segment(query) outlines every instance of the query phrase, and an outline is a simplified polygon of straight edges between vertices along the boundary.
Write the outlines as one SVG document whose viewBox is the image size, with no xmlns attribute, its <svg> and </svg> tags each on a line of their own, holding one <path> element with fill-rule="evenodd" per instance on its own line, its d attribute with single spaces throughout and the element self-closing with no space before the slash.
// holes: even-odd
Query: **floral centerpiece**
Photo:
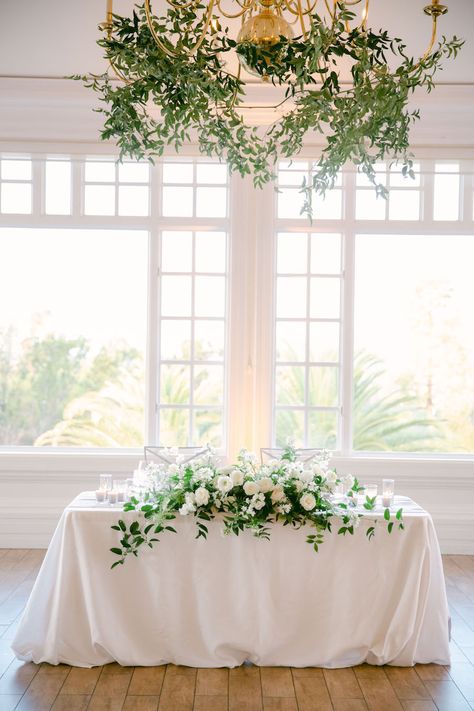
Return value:
<svg viewBox="0 0 474 711">
<path fill-rule="evenodd" d="M 308 525 L 307 541 L 317 552 L 324 539 L 324 535 L 331 532 L 334 520 L 338 523 L 337 534 L 342 535 L 353 535 L 364 512 L 356 504 L 361 488 L 357 480 L 351 475 L 339 477 L 336 471 L 328 466 L 329 456 L 324 452 L 308 461 L 299 461 L 294 446 L 287 446 L 280 457 L 267 463 L 259 465 L 254 454 L 242 449 L 236 464 L 222 469 L 214 452 L 209 446 L 202 455 L 186 462 L 178 451 L 167 450 L 174 461 L 148 464 L 143 479 L 129 501 L 124 506 L 124 511 L 137 511 L 138 517 L 130 523 L 120 520 L 112 528 L 120 532 L 120 546 L 110 550 L 119 557 L 111 567 L 123 564 L 128 555 L 137 555 L 140 548 L 146 544 L 150 547 L 159 542 L 158 536 L 166 531 L 176 533 L 170 522 L 178 516 L 193 516 L 196 522 L 196 537 L 206 538 L 208 533 L 207 523 L 217 517 L 222 521 L 224 534 L 236 535 L 249 528 L 257 538 L 270 539 L 271 525 L 279 524 L 297 529 Z M 387 507 L 382 515 L 390 534 L 395 524 L 403 530 L 402 508 L 393 514 Z M 365 497 L 360 506 L 367 511 L 375 509 L 376 498 Z M 378 518 L 374 518 L 365 532 L 369 539 L 374 536 Z M 345 491 L 344 497 L 335 493 L 340 487 Z"/>
</svg>

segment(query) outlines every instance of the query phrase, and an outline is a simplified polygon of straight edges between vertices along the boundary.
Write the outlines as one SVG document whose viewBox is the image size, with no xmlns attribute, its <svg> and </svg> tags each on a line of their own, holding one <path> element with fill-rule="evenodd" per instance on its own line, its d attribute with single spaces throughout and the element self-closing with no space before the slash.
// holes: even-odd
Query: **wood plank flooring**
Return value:
<svg viewBox="0 0 474 711">
<path fill-rule="evenodd" d="M 420 665 L 410 668 L 360 666 L 348 669 L 329 670 L 316 668 L 305 669 L 242 667 L 234 669 L 198 669 L 169 665 L 165 667 L 125 668 L 115 663 L 91 669 L 23 663 L 13 658 L 10 644 L 45 551 L 0 549 L 0 711 L 207 711 L 471 711 L 474 707 L 474 556 L 443 556 L 453 625 L 452 666 Z"/>
</svg>

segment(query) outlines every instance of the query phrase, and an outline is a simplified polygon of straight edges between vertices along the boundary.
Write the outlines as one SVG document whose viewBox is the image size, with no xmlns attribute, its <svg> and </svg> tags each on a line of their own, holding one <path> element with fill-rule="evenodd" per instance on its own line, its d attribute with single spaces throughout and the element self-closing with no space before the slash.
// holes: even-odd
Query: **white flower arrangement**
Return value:
<svg viewBox="0 0 474 711">
<path fill-rule="evenodd" d="M 307 540 L 316 552 L 324 539 L 324 534 L 332 532 L 332 520 L 339 520 L 338 535 L 353 535 L 363 513 L 352 508 L 360 488 L 356 479 L 350 475 L 339 477 L 334 469 L 328 467 L 328 455 L 324 452 L 318 461 L 297 462 L 296 450 L 290 445 L 282 453 L 281 458 L 259 466 L 255 454 L 242 449 L 233 467 L 221 468 L 213 450 L 209 447 L 202 456 L 185 462 L 177 450 L 167 450 L 167 455 L 175 460 L 171 464 L 162 462 L 148 465 L 135 494 L 124 506 L 124 511 L 137 511 L 140 517 L 128 525 L 122 520 L 112 527 L 120 533 L 120 546 L 110 550 L 119 557 L 112 567 L 123 563 L 129 554 L 137 555 L 138 549 L 145 544 L 151 547 L 160 540 L 156 537 L 165 531 L 177 532 L 169 523 L 178 515 L 195 517 L 198 537 L 206 538 L 208 533 L 207 523 L 218 515 L 222 520 L 225 534 L 238 534 L 247 529 L 251 529 L 256 537 L 267 539 L 271 536 L 270 525 L 280 523 L 298 529 L 305 525 L 314 529 L 316 533 L 308 533 Z M 403 530 L 402 509 L 397 511 L 393 521 L 390 509 L 385 509 L 384 516 L 389 533 L 395 524 Z M 375 508 L 375 499 L 366 498 L 363 507 L 369 511 Z M 365 533 L 370 540 L 374 535 L 377 518 Z M 341 484 L 345 492 L 345 497 L 335 495 L 336 490 Z"/>
</svg>

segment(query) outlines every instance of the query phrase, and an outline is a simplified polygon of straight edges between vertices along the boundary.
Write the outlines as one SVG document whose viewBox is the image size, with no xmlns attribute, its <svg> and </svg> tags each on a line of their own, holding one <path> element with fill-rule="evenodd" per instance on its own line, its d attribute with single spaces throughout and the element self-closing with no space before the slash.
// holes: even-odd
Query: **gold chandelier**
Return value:
<svg viewBox="0 0 474 711">
<path fill-rule="evenodd" d="M 313 14 L 321 11 L 329 17 L 329 22 L 334 22 L 338 12 L 338 0 L 229 0 L 236 7 L 230 12 L 224 6 L 226 0 L 204 0 L 202 27 L 197 39 L 192 47 L 176 49 L 168 39 L 165 43 L 155 27 L 156 18 L 153 14 L 151 0 L 143 0 L 148 26 L 152 36 L 158 47 L 171 58 L 184 55 L 191 56 L 195 54 L 208 34 L 212 34 L 229 20 L 240 19 L 241 25 L 236 38 L 237 46 L 244 42 L 252 45 L 258 50 L 267 51 L 283 39 L 290 41 L 297 37 L 304 40 L 314 19 Z M 357 17 L 353 26 L 347 19 L 345 23 L 347 32 L 356 29 L 364 32 L 367 28 L 370 0 L 344 0 L 344 6 L 352 9 Z M 437 0 L 434 0 L 423 8 L 425 14 L 431 16 L 432 24 L 430 40 L 420 62 L 429 55 L 436 41 L 438 17 L 447 13 L 448 8 Z M 166 0 L 167 5 L 176 9 L 190 9 L 195 10 L 203 4 L 203 0 Z M 100 26 L 110 39 L 113 26 L 113 0 L 107 0 L 106 19 Z M 265 82 L 269 79 L 249 66 L 242 55 L 239 56 L 238 78 L 242 68 Z M 110 62 L 112 68 L 117 77 L 124 81 L 128 81 L 115 66 Z"/>
</svg>

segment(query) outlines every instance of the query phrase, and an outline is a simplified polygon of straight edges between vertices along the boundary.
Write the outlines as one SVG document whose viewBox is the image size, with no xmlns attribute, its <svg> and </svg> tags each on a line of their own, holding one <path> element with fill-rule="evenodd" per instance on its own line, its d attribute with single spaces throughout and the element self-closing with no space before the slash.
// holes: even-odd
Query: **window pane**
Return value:
<svg viewBox="0 0 474 711">
<path fill-rule="evenodd" d="M 340 311 L 340 278 L 318 278 L 316 277 L 311 279 L 311 297 L 310 312 L 311 318 L 338 318 Z"/>
<path fill-rule="evenodd" d="M 211 316 L 222 317 L 225 313 L 225 277 L 211 277 L 205 276 L 195 278 L 195 315 L 199 317 L 206 317 Z"/>
<path fill-rule="evenodd" d="M 227 213 L 227 188 L 215 187 L 198 187 L 196 190 L 196 213 L 197 217 L 225 217 Z"/>
<path fill-rule="evenodd" d="M 395 189 L 390 191 L 389 200 L 389 219 L 394 220 L 419 220 L 420 216 L 420 195 L 419 191 L 397 190 Z"/>
<path fill-rule="evenodd" d="M 339 323 L 323 322 L 312 322 L 310 325 L 310 361 L 315 362 L 337 362 L 339 359 L 339 335 L 340 327 Z"/>
<path fill-rule="evenodd" d="M 200 409 L 194 411 L 194 434 L 193 441 L 201 445 L 209 444 L 215 447 L 220 447 L 223 443 L 223 416 L 222 409 L 215 408 L 213 409 Z"/>
<path fill-rule="evenodd" d="M 46 181 L 45 210 L 47 214 L 68 215 L 71 213 L 71 165 L 70 161 L 54 161 L 48 160 L 46 163 Z"/>
<path fill-rule="evenodd" d="M 32 186 L 28 183 L 1 183 L 1 212 L 7 214 L 29 214 L 32 210 Z"/>
<path fill-rule="evenodd" d="M 206 184 L 225 184 L 227 181 L 228 170 L 226 164 L 210 163 L 200 163 L 198 162 L 196 167 L 197 173 L 197 182 Z"/>
<path fill-rule="evenodd" d="M 293 442 L 295 446 L 304 446 L 305 439 L 304 436 L 304 412 L 301 410 L 288 410 L 280 409 L 276 411 L 275 426 L 275 443 L 277 447 L 283 447 L 287 445 L 289 440 Z"/>
<path fill-rule="evenodd" d="M 308 251 L 308 236 L 304 233 L 281 233 L 278 235 L 277 256 L 277 269 L 279 273 L 307 273 Z"/>
<path fill-rule="evenodd" d="M 375 188 L 368 190 L 356 190 L 356 219 L 367 220 L 385 220 L 386 205 L 387 201 L 383 198 L 376 195 Z"/>
<path fill-rule="evenodd" d="M 86 161 L 85 166 L 85 182 L 115 182 L 116 166 L 114 161 L 101 161 L 103 162 Z"/>
<path fill-rule="evenodd" d="M 390 170 L 390 187 L 397 187 L 414 188 L 420 186 L 420 165 L 417 163 L 413 163 L 413 170 L 416 176 L 413 178 L 408 175 L 404 176 L 402 173 L 401 165 L 393 165 Z"/>
<path fill-rule="evenodd" d="M 358 235 L 356 241 L 354 404 L 354 449 L 378 451 L 472 452 L 474 448 L 474 424 L 472 416 L 474 397 L 474 334 L 472 308 L 474 301 L 474 283 L 472 279 L 472 265 L 474 261 L 474 236 Z"/>
<path fill-rule="evenodd" d="M 309 368 L 309 388 L 308 397 L 310 405 L 320 407 L 333 407 L 337 406 L 339 401 L 338 390 L 338 379 L 339 369 L 335 367 L 314 366 Z"/>
<path fill-rule="evenodd" d="M 306 370 L 304 366 L 278 366 L 276 369 L 276 403 L 280 405 L 303 405 L 305 402 L 305 376 Z"/>
<path fill-rule="evenodd" d="M 161 276 L 161 312 L 163 316 L 191 316 L 191 294 L 192 282 L 191 277 L 181 276 Z"/>
<path fill-rule="evenodd" d="M 315 193 L 313 196 L 313 211 L 315 219 L 340 219 L 342 215 L 342 192 L 336 189 L 332 189 L 327 191 L 324 197 Z"/>
<path fill-rule="evenodd" d="M 193 183 L 193 167 L 192 163 L 184 163 L 172 162 L 163 164 L 163 183 Z"/>
<path fill-rule="evenodd" d="M 191 322 L 183 320 L 163 320 L 161 324 L 161 328 L 160 351 L 162 360 L 189 360 L 191 353 L 190 342 L 191 344 Z"/>
<path fill-rule="evenodd" d="M 163 216 L 172 216 L 189 217 L 193 215 L 193 187 L 163 187 L 162 196 L 163 194 Z"/>
<path fill-rule="evenodd" d="M 199 320 L 195 322 L 194 329 L 195 344 L 194 347 L 194 356 L 196 360 L 222 360 L 224 356 L 225 330 L 225 325 L 223 321 L 203 321 Z"/>
<path fill-rule="evenodd" d="M 306 323 L 302 322 L 282 321 L 278 321 L 276 327 L 276 357 L 277 361 L 304 361 L 306 358 Z"/>
<path fill-rule="evenodd" d="M 448 164 L 438 163 L 435 168 L 436 172 L 434 179 L 434 220 L 442 220 L 453 221 L 459 219 L 459 205 L 460 187 L 459 164 Z"/>
<path fill-rule="evenodd" d="M 150 166 L 148 163 L 138 162 L 129 162 L 119 163 L 119 182 L 146 183 L 149 181 L 150 171 Z"/>
<path fill-rule="evenodd" d="M 31 160 L 25 159 L 1 159 L 1 180 L 32 180 L 32 164 Z"/>
<path fill-rule="evenodd" d="M 298 189 L 290 188 L 280 188 L 278 195 L 278 217 L 280 218 L 307 219 L 306 215 L 300 214 L 305 200 L 304 195 Z"/>
<path fill-rule="evenodd" d="M 195 236 L 195 245 L 196 249 L 195 262 L 195 268 L 197 272 L 219 272 L 224 273 L 226 270 L 226 235 L 222 232 L 197 232 Z"/>
<path fill-rule="evenodd" d="M 162 446 L 187 446 L 189 441 L 189 410 L 184 408 L 180 409 L 170 408 L 160 410 L 160 437 L 159 441 Z"/>
<path fill-rule="evenodd" d="M 0 392 L 4 393 L 0 417 L 0 445 L 12 445 L 110 447 L 142 447 L 144 440 L 144 370 L 146 337 L 147 269 L 147 233 L 143 231 L 108 230 L 1 228 L 0 234 L 0 360 L 6 367 L 0 368 Z"/>
<path fill-rule="evenodd" d="M 305 169 L 301 171 L 288 171 L 280 170 L 278 174 L 278 182 L 279 186 L 293 186 L 302 187 L 304 179 L 308 180 L 308 174 L 307 165 L 305 165 Z"/>
<path fill-rule="evenodd" d="M 338 423 L 338 416 L 337 412 L 331 411 L 310 411 L 308 417 L 308 447 L 325 448 L 329 450 L 334 450 L 338 449 L 338 437 L 337 433 Z"/>
<path fill-rule="evenodd" d="M 199 405 L 208 405 L 221 404 L 223 401 L 224 385 L 224 374 L 222 366 L 214 365 L 202 365 L 194 367 L 194 404 Z"/>
<path fill-rule="evenodd" d="M 338 234 L 313 234 L 311 237 L 311 272 L 320 274 L 331 273 L 340 273 L 341 269 L 341 236 Z"/>
<path fill-rule="evenodd" d="M 295 318 L 306 317 L 307 307 L 306 301 L 307 281 L 306 277 L 277 277 L 277 317 L 282 318 Z"/>
<path fill-rule="evenodd" d="M 160 402 L 165 404 L 182 405 L 189 403 L 190 395 L 190 366 L 178 364 L 176 365 L 162 365 L 160 376 Z"/>
<path fill-rule="evenodd" d="M 119 186 L 119 208 L 118 206 L 119 215 L 128 216 L 146 216 L 149 212 L 149 188 L 146 186 L 133 186 L 127 185 L 125 186 Z"/>
<path fill-rule="evenodd" d="M 84 213 L 87 215 L 101 215 L 103 216 L 115 214 L 115 186 L 101 185 L 86 185 L 84 192 Z"/>
<path fill-rule="evenodd" d="M 192 269 L 192 232 L 167 231 L 162 233 L 162 261 L 161 268 L 163 272 L 190 272 Z"/>
</svg>

